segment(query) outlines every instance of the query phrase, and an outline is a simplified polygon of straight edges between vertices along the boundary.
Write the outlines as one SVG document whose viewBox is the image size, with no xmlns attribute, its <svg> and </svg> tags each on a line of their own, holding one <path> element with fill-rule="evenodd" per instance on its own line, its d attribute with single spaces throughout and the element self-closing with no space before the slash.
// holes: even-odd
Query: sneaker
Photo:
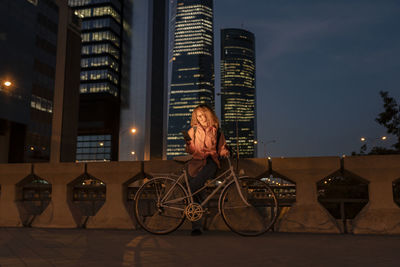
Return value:
<svg viewBox="0 0 400 267">
<path fill-rule="evenodd" d="M 202 231 L 199 229 L 194 229 L 193 231 L 192 229 L 191 236 L 198 236 L 202 235 Z"/>
</svg>

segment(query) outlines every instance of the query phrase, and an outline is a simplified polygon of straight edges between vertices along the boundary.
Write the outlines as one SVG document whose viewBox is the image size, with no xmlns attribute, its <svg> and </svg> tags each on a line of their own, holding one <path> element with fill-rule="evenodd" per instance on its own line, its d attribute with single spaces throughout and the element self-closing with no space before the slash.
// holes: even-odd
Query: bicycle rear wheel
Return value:
<svg viewBox="0 0 400 267">
<path fill-rule="evenodd" d="M 242 177 L 238 179 L 240 189 L 244 198 L 250 205 L 247 205 L 239 195 L 237 186 L 234 181 L 227 185 L 222 193 L 220 205 L 223 219 L 228 227 L 234 232 L 244 236 L 255 236 L 263 234 L 271 228 L 275 222 L 278 214 L 278 204 L 277 199 L 272 189 L 263 181 L 249 177 Z"/>
<path fill-rule="evenodd" d="M 172 188 L 176 181 L 173 179 L 165 177 L 158 177 L 152 179 L 141 186 L 135 196 L 135 216 L 137 221 L 144 230 L 154 234 L 167 234 L 177 229 L 183 222 L 185 218 L 184 211 L 188 201 L 186 192 L 181 184 L 179 182 Z"/>
</svg>

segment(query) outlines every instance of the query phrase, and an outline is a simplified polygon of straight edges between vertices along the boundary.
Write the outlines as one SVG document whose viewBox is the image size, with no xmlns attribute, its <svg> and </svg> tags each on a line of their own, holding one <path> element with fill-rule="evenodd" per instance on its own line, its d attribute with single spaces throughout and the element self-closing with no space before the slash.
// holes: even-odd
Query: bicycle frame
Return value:
<svg viewBox="0 0 400 267">
<path fill-rule="evenodd" d="M 175 182 L 160 201 L 161 206 L 164 206 L 164 204 L 178 202 L 184 199 L 189 199 L 189 204 L 194 202 L 192 197 L 207 188 L 207 183 L 202 187 L 193 193 L 191 191 L 188 178 L 187 171 L 184 169 L 182 174 L 177 178 Z M 211 183 L 215 182 L 223 177 L 224 177 L 222 181 L 206 198 L 202 203 L 199 203 L 201 207 L 204 207 L 213 196 L 222 188 L 227 186 L 232 180 L 235 182 L 239 195 L 243 201 L 247 206 L 251 206 L 244 197 L 240 189 L 238 178 L 235 173 L 229 157 L 228 156 L 229 169 L 225 171 L 221 174 L 212 180 L 211 179 Z M 168 197 L 176 185 L 184 179 L 186 184 L 187 196 L 171 200 L 165 201 Z M 179 208 L 173 207 L 167 207 L 178 210 L 184 210 Z M 219 212 L 221 212 L 220 207 L 219 208 Z M 221 193 L 220 199 L 222 195 Z"/>
</svg>

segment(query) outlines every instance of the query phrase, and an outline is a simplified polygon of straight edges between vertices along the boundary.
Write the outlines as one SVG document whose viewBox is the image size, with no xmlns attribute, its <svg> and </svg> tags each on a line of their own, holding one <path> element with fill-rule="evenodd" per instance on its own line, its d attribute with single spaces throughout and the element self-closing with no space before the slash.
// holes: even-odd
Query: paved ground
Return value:
<svg viewBox="0 0 400 267">
<path fill-rule="evenodd" d="M 247 238 L 242 237 L 230 232 L 220 232 L 212 231 L 198 237 L 190 237 L 188 231 L 179 231 L 166 236 L 155 236 L 139 231 L 116 230 L 44 229 L 22 228 L 0 228 L 0 266 L 150 266 L 289 266 L 400 266 L 400 236 L 346 235 L 298 234 L 271 233 L 258 237 Z"/>
</svg>

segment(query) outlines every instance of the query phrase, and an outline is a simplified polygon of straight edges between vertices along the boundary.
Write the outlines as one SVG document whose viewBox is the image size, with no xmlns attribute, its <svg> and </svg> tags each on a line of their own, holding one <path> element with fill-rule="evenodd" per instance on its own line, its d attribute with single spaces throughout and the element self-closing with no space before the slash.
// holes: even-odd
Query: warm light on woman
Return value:
<svg viewBox="0 0 400 267">
<path fill-rule="evenodd" d="M 206 105 L 200 105 L 195 108 L 192 114 L 191 127 L 185 136 L 186 146 L 186 151 L 193 156 L 188 165 L 188 172 L 190 177 L 189 182 L 191 192 L 193 193 L 202 187 L 208 179 L 210 179 L 215 176 L 216 171 L 220 166 L 219 157 L 225 157 L 229 155 L 229 152 L 226 147 L 226 141 L 224 135 L 219 129 L 219 121 L 213 110 Z M 192 235 L 201 235 L 201 221 L 192 222 Z M 200 193 L 194 197 L 194 202 L 201 203 L 204 197 Z"/>
</svg>

